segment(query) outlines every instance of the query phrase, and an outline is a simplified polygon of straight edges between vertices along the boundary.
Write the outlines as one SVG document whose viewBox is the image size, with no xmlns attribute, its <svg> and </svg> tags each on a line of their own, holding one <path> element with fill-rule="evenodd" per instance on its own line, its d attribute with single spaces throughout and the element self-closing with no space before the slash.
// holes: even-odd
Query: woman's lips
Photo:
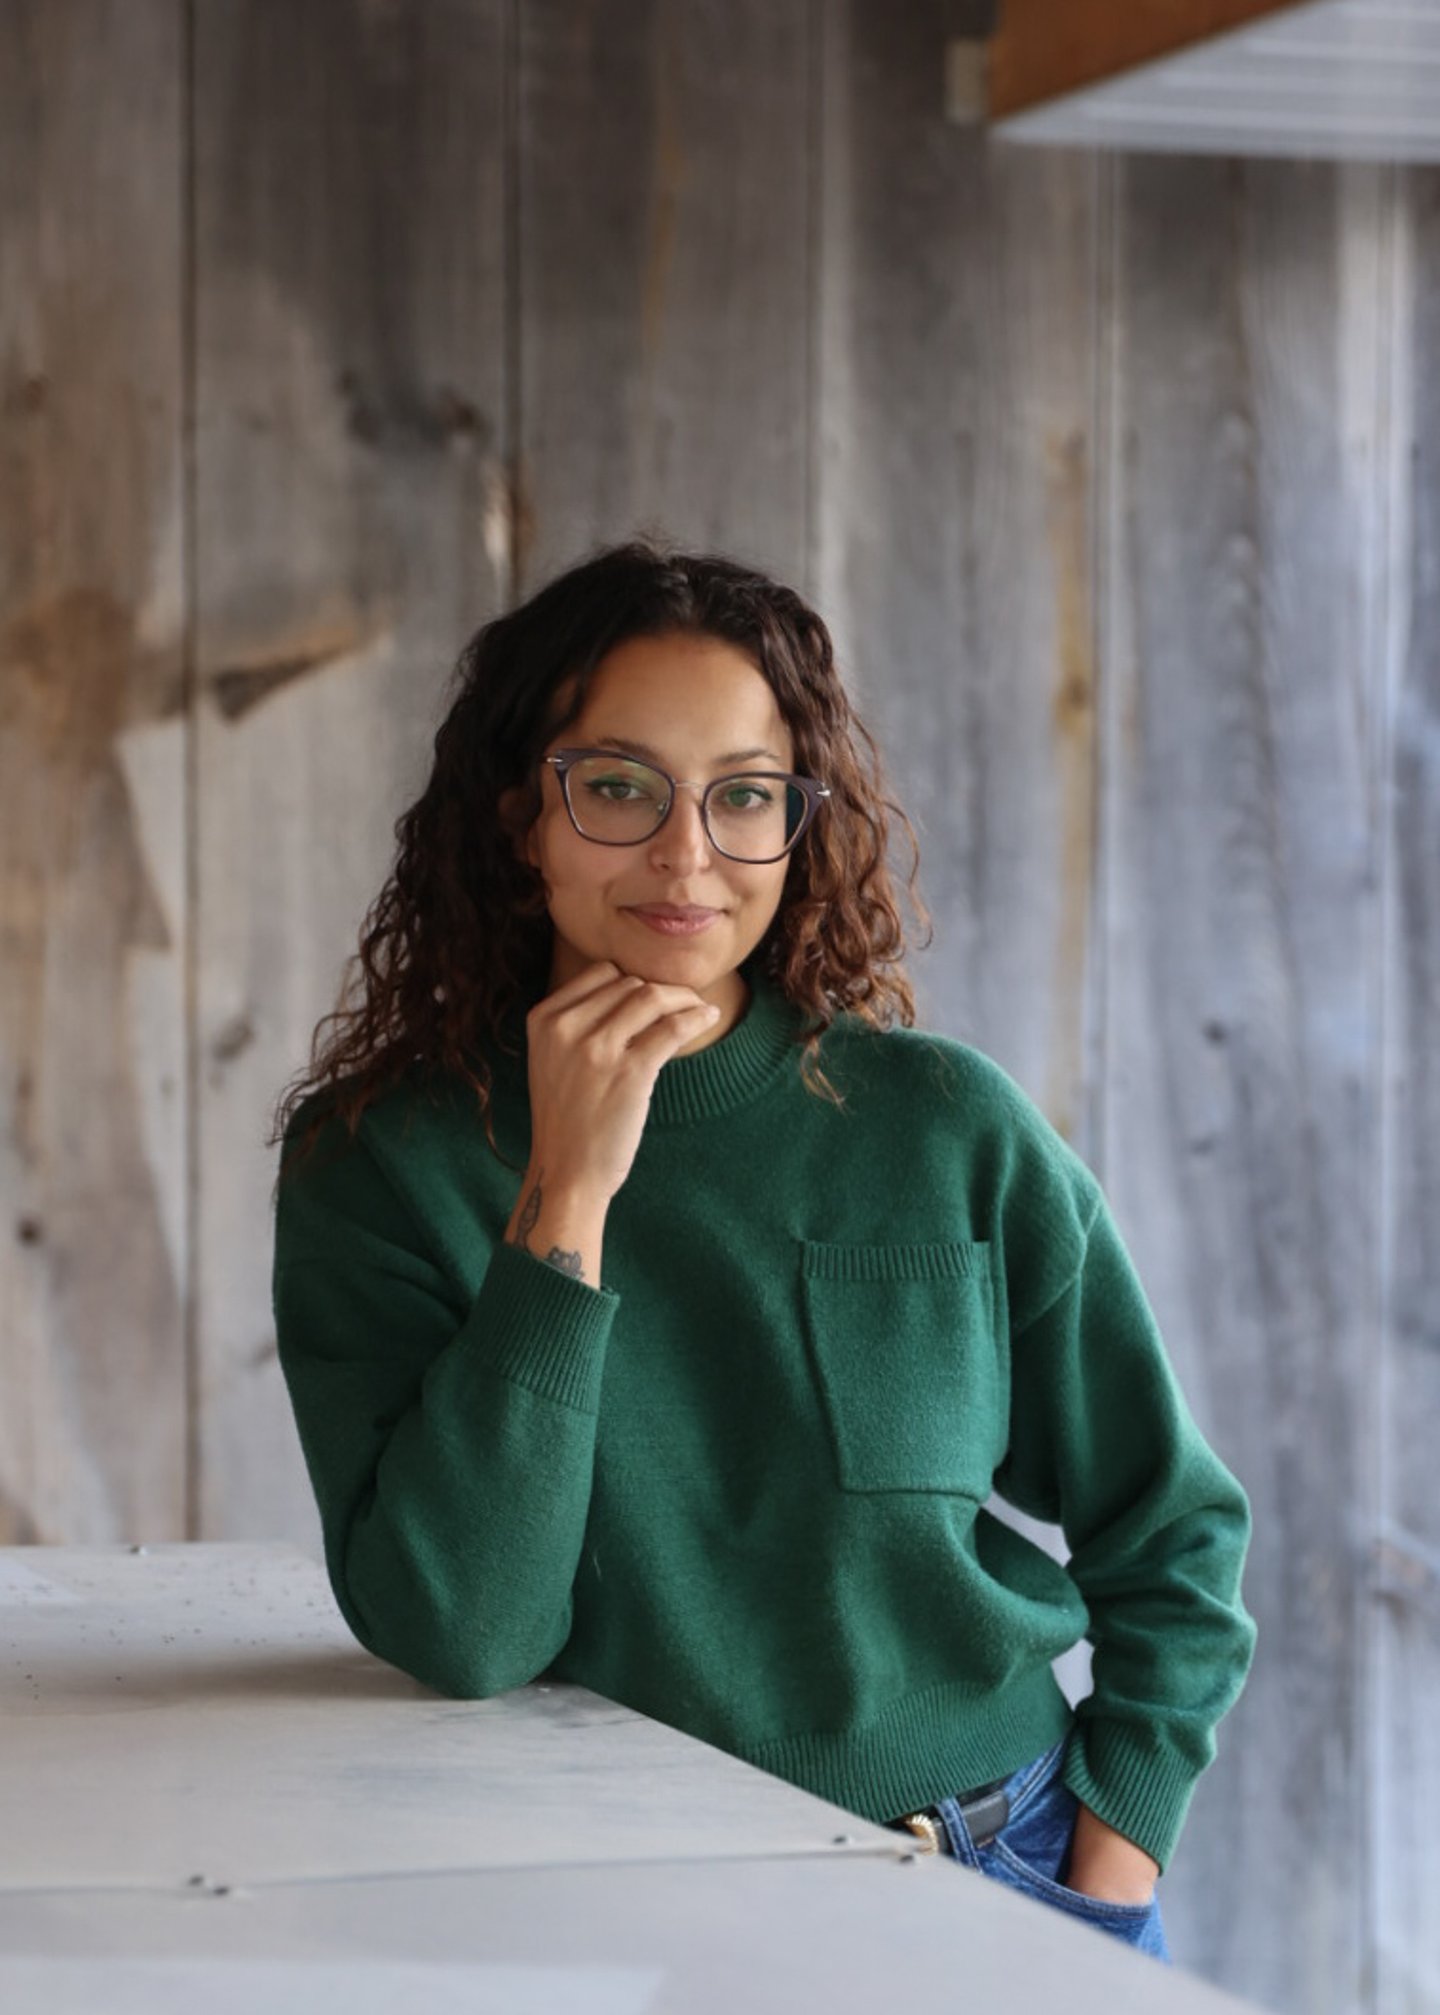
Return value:
<svg viewBox="0 0 1440 2015">
<path fill-rule="evenodd" d="M 717 910 L 701 909 L 678 909 L 666 906 L 651 908 L 631 906 L 628 912 L 660 934 L 678 936 L 695 935 L 709 928 L 721 913 Z"/>
</svg>

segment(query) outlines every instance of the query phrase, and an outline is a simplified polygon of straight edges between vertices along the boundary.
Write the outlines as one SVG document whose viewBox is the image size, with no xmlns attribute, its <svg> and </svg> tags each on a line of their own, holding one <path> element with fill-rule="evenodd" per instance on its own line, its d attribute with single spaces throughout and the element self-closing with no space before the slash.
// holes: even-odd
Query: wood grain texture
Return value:
<svg viewBox="0 0 1440 2015">
<path fill-rule="evenodd" d="M 178 5 L 169 0 L 78 0 L 63 9 L 23 0 L 0 11 L 0 883 L 0 1152 L 5 1210 L 0 1271 L 0 1536 L 13 1541 L 173 1533 L 183 1515 L 185 1384 L 182 1330 L 186 1255 L 183 978 L 187 940 L 179 836 L 184 799 L 180 501 L 182 400 L 182 96 Z"/>
<path fill-rule="evenodd" d="M 997 147 L 944 121 L 937 65 L 951 11 L 940 1 L 890 17 L 858 4 L 827 14 L 816 581 L 849 684 L 885 751 L 897 794 L 920 831 L 922 891 L 937 916 L 936 943 L 913 967 L 924 1021 L 982 1047 L 1020 1078 L 1065 1135 L 1086 1145 L 1086 993 L 1094 854 L 1094 704 L 1090 594 L 1093 203 L 1088 161 Z"/>
<path fill-rule="evenodd" d="M 329 0 L 294 11 L 255 0 L 218 0 L 196 10 L 197 717 L 201 1211 L 198 1298 L 202 1379 L 194 1518 L 206 1537 L 314 1536 L 314 1513 L 275 1351 L 270 1299 L 270 1192 L 276 1152 L 262 1145 L 277 1091 L 307 1056 L 312 1027 L 331 1007 L 364 912 L 392 865 L 394 821 L 421 787 L 450 669 L 464 638 L 499 605 L 511 564 L 505 471 L 504 0 Z"/>
<path fill-rule="evenodd" d="M 806 0 L 642 0 L 606 10 L 572 0 L 534 0 L 520 11 L 516 196 L 519 231 L 517 593 L 526 593 L 595 546 L 646 529 L 697 548 L 717 547 L 798 581 L 805 567 L 811 228 L 809 119 L 813 81 Z"/>
<path fill-rule="evenodd" d="M 1390 794 L 1382 984 L 1387 1007 L 1383 1192 L 1386 1197 L 1383 1400 L 1378 1422 L 1382 1525 L 1376 1553 L 1374 1626 L 1380 1653 L 1374 1736 L 1381 1761 L 1375 1815 L 1376 2006 L 1380 2015 L 1421 2015 L 1440 2006 L 1440 1850 L 1433 1825 L 1440 1766 L 1440 1507 L 1434 1454 L 1440 1438 L 1440 394 L 1433 367 L 1440 350 L 1440 169 L 1403 171 L 1399 184 L 1389 469 L 1393 516 L 1388 543 L 1394 569 L 1387 642 Z"/>
<path fill-rule="evenodd" d="M 1197 1799 L 1169 1894 L 1177 1950 L 1202 1955 L 1205 1972 L 1280 2009 L 1323 2015 L 1366 2006 L 1368 1812 L 1367 1535 L 1373 1528 L 1378 1032 L 1371 959 L 1376 943 L 1380 687 L 1376 674 L 1376 586 L 1382 567 L 1374 474 L 1382 357 L 1383 177 L 1367 168 L 1135 159 L 1118 169 L 1109 425 L 1115 480 L 1103 559 L 1107 682 L 1106 1168 L 1110 1191 L 1200 1425 L 1249 1490 L 1256 1528 L 1245 1591 L 1261 1635 L 1254 1669 Z"/>
</svg>

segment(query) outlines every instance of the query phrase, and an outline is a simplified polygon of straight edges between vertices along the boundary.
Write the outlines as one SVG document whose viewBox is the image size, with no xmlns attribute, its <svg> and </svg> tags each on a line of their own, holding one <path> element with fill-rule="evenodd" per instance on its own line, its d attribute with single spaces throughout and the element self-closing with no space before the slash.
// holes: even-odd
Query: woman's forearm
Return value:
<svg viewBox="0 0 1440 2015">
<path fill-rule="evenodd" d="M 606 1200 L 546 1178 L 545 1169 L 533 1163 L 527 1168 L 504 1241 L 594 1287 L 600 1286 L 603 1236 L 607 1212 Z"/>
</svg>

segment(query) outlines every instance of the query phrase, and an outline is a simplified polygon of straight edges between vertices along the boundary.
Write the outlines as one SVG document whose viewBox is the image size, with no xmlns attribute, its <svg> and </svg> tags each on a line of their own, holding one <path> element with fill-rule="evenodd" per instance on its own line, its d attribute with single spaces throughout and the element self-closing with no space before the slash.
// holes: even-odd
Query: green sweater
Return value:
<svg viewBox="0 0 1440 2015">
<path fill-rule="evenodd" d="M 490 1152 L 472 1091 L 453 1075 L 395 1090 L 367 1109 L 353 1145 L 332 1114 L 316 1155 L 278 1190 L 273 1289 L 279 1349 L 323 1526 L 328 1571 L 341 1612 L 363 1645 L 443 1693 L 484 1698 L 545 1675 L 586 1686 L 878 1822 L 1009 1773 L 1077 1725 L 1065 1775 L 1082 1801 L 1166 1866 L 1223 1716 L 1242 1688 L 1256 1635 L 1238 1590 L 1251 1522 L 1246 1494 L 1196 1430 L 1098 1181 L 1000 1066 L 958 1040 L 842 1019 L 826 1033 L 821 1056 L 844 1110 L 801 1085 L 795 1009 L 750 967 L 751 1007 L 723 1040 L 662 1066 L 635 1165 L 606 1217 L 601 1284 L 586 1284 L 503 1241 L 530 1146 L 525 1061 L 496 1055 L 495 1126 L 511 1170 Z M 983 1507 L 992 1492 L 1065 1531 L 1066 1566 Z M 1093 1643 L 1092 1690 L 1072 1714 L 1050 1665 L 1084 1636 Z"/>
</svg>

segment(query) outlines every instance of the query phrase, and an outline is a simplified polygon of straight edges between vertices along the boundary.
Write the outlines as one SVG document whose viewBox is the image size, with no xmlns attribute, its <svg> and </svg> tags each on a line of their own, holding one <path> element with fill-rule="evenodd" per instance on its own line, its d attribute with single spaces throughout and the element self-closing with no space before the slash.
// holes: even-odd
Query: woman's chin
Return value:
<svg viewBox="0 0 1440 2015">
<path fill-rule="evenodd" d="M 696 984 L 690 976 L 700 969 L 716 977 L 732 969 L 719 941 L 719 921 L 702 932 L 686 934 L 658 931 L 638 917 L 626 916 L 616 937 L 616 948 L 609 955 L 626 970 L 655 969 L 658 974 L 684 972 L 687 984 Z"/>
<path fill-rule="evenodd" d="M 551 990 L 595 963 L 612 962 L 621 973 L 652 981 L 683 985 L 705 994 L 734 985 L 739 963 L 732 957 L 732 948 L 719 942 L 720 923 L 690 936 L 660 933 L 623 910 L 612 924 L 584 947 L 563 936 L 557 948 L 553 969 Z"/>
</svg>

